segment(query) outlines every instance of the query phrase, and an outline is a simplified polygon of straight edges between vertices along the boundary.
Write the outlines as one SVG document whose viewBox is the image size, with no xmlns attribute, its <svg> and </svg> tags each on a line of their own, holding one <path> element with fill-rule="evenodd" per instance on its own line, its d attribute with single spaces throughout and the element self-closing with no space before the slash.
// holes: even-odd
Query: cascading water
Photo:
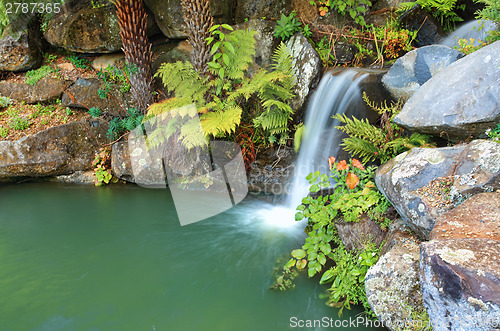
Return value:
<svg viewBox="0 0 500 331">
<path fill-rule="evenodd" d="M 475 46 L 479 45 L 478 40 L 484 41 L 487 35 L 488 35 L 488 31 L 495 30 L 496 26 L 495 22 L 489 21 L 487 20 L 483 21 L 475 20 L 464 24 L 460 27 L 454 31 L 447 37 L 440 42 L 440 44 L 453 48 L 454 46 L 458 46 L 458 39 L 465 39 L 469 41 L 471 38 L 475 40 L 474 43 Z"/>
<path fill-rule="evenodd" d="M 337 156 L 343 135 L 341 131 L 334 129 L 336 121 L 332 119 L 332 115 L 339 114 L 354 115 L 362 106 L 362 101 L 359 84 L 367 75 L 352 69 L 343 72 L 337 76 L 333 76 L 330 72 L 324 75 L 308 106 L 305 121 L 305 133 L 296 163 L 293 183 L 285 206 L 292 211 L 301 203 L 301 199 L 308 194 L 309 183 L 305 178 L 311 171 L 329 172 L 327 158 L 331 156 Z"/>
</svg>

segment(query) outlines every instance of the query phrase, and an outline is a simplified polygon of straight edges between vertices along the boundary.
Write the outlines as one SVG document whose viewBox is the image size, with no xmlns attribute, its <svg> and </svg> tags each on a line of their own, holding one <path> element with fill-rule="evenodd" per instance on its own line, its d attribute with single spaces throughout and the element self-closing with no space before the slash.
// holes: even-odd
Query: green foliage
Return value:
<svg viewBox="0 0 500 331">
<path fill-rule="evenodd" d="M 137 73 L 137 68 L 131 66 L 125 65 L 121 68 L 116 67 L 110 65 L 102 71 L 102 69 L 97 72 L 97 76 L 103 81 L 103 86 L 98 92 L 99 96 L 105 100 L 110 93 L 110 92 L 118 86 L 120 91 L 124 93 L 130 91 L 131 86 L 129 80 L 129 75 Z"/>
<path fill-rule="evenodd" d="M 30 85 L 34 86 L 40 80 L 46 76 L 57 71 L 57 70 L 48 65 L 45 65 L 35 70 L 31 70 L 26 73 L 27 78 L 25 82 Z"/>
<path fill-rule="evenodd" d="M 81 58 L 76 55 L 72 55 L 65 57 L 77 68 L 86 69 L 90 69 L 90 67 L 88 66 L 90 63 L 87 59 Z"/>
<path fill-rule="evenodd" d="M 66 107 L 65 110 L 67 116 L 69 116 L 73 115 L 73 113 L 71 109 L 72 108 Z"/>
<path fill-rule="evenodd" d="M 344 150 L 360 157 L 364 163 L 378 159 L 383 163 L 403 152 L 414 147 L 431 147 L 428 136 L 415 133 L 408 137 L 404 135 L 404 131 L 392 122 L 393 117 L 400 111 L 402 104 L 400 103 L 390 106 L 386 104 L 380 106 L 376 106 L 370 102 L 365 94 L 362 96 L 367 104 L 382 115 L 382 128 L 371 125 L 367 119 L 348 118 L 345 114 L 338 114 L 332 117 L 344 125 L 336 126 L 336 128 L 346 133 L 350 136 L 343 139 L 343 144 Z"/>
<path fill-rule="evenodd" d="M 442 27 L 445 32 L 450 32 L 454 29 L 457 22 L 463 21 L 463 19 L 456 14 L 453 10 L 461 9 L 465 9 L 465 4 L 459 5 L 461 6 L 456 6 L 457 0 L 415 0 L 417 1 L 404 2 L 399 5 L 397 11 L 400 12 L 404 12 L 409 10 L 418 4 L 425 10 L 431 14 L 437 19 L 439 20 Z"/>
<path fill-rule="evenodd" d="M 485 134 L 493 141 L 499 142 L 500 144 L 500 122 L 494 129 L 490 129 L 486 130 Z"/>
<path fill-rule="evenodd" d="M 107 146 L 109 147 L 100 148 L 96 154 L 93 162 L 92 163 L 95 180 L 94 182 L 95 186 L 102 186 L 111 183 L 111 182 L 115 183 L 119 180 L 113 177 L 111 169 L 111 147 Z"/>
<path fill-rule="evenodd" d="M 296 130 L 294 136 L 294 149 L 295 153 L 298 153 L 301 143 L 305 130 L 305 126 L 301 122 L 296 128 Z"/>
<path fill-rule="evenodd" d="M 277 24 L 275 28 L 274 35 L 275 37 L 279 38 L 283 41 L 287 40 L 296 32 L 300 31 L 301 24 L 295 17 L 296 13 L 292 12 L 289 16 L 282 14 L 281 19 L 277 21 Z"/>
<path fill-rule="evenodd" d="M 21 131 L 26 129 L 30 127 L 31 126 L 31 122 L 30 119 L 27 119 L 23 117 L 17 116 L 13 116 L 8 123 L 8 125 L 11 129 L 15 130 L 19 130 Z"/>
<path fill-rule="evenodd" d="M 368 0 L 329 0 L 328 3 L 331 8 L 336 10 L 336 11 L 344 16 L 348 13 L 351 18 L 357 23 L 363 27 L 365 27 L 366 23 L 363 15 L 371 5 L 371 2 Z"/>
<path fill-rule="evenodd" d="M 96 107 L 92 107 L 87 111 L 90 116 L 94 118 L 95 118 L 99 117 L 102 113 L 100 109 Z"/>
<path fill-rule="evenodd" d="M 329 162 L 331 171 L 329 175 L 319 173 L 319 171 L 310 174 L 306 177 L 311 185 L 310 192 L 315 194 L 322 188 L 331 187 L 331 180 L 336 181 L 329 195 L 320 195 L 315 198 L 310 195 L 302 199 L 302 204 L 297 209 L 296 220 L 308 219 L 306 230 L 307 236 L 301 249 L 297 249 L 291 252 L 292 257 L 284 267 L 285 272 L 291 273 L 294 268 L 298 270 L 307 270 L 309 278 L 321 273 L 321 284 L 333 283 L 328 290 L 328 306 L 340 308 L 339 315 L 344 307 L 350 309 L 350 305 L 362 303 L 368 312 L 370 310 L 364 289 L 364 278 L 369 267 L 377 262 L 378 256 L 378 248 L 368 241 L 364 245 L 364 249 L 359 252 L 348 252 L 345 248 L 338 236 L 334 221 L 341 219 L 346 222 L 356 222 L 362 214 L 377 215 L 376 221 L 386 222 L 385 218 L 380 217 L 379 212 L 384 213 L 390 204 L 381 193 L 377 191 L 373 183 L 374 167 L 365 168 L 358 160 L 352 159 L 349 163 L 344 160 L 337 162 L 334 157 L 329 157 Z M 288 283 L 284 288 L 291 287 Z"/>
<path fill-rule="evenodd" d="M 0 137 L 3 138 L 7 137 L 9 133 L 9 128 L 7 127 L 0 126 Z"/>
<path fill-rule="evenodd" d="M 233 133 L 240 123 L 243 112 L 242 106 L 252 97 L 257 100 L 258 112 L 254 120 L 254 125 L 263 129 L 270 136 L 281 133 L 286 135 L 288 120 L 292 111 L 287 101 L 293 96 L 292 89 L 295 83 L 290 53 L 283 43 L 275 52 L 273 58 L 276 62 L 270 72 L 264 69 L 259 69 L 251 76 L 248 71 L 252 63 L 255 50 L 255 31 L 245 30 L 226 32 L 233 29 L 227 25 L 214 25 L 211 29 L 212 35 L 206 42 L 211 45 L 212 61 L 208 63 L 209 75 L 200 75 L 189 62 L 164 63 L 156 74 L 174 97 L 152 105 L 147 116 L 154 116 L 170 112 L 175 109 L 193 104 L 200 114 L 200 121 L 205 136 L 223 137 Z M 195 120 L 190 120 L 196 115 L 187 113 L 180 117 L 186 118 L 184 123 L 170 123 L 166 126 L 158 123 L 157 129 L 150 137 L 151 146 L 155 147 L 165 140 L 170 138 L 176 131 L 174 128 L 182 127 L 185 146 L 189 148 L 205 143 L 197 138 L 199 130 Z"/>
<path fill-rule="evenodd" d="M 307 24 L 302 27 L 302 33 L 306 38 L 310 38 L 312 36 L 312 32 L 311 29 L 310 29 L 308 24 Z"/>
<path fill-rule="evenodd" d="M 11 99 L 8 97 L 0 96 L 0 108 L 8 107 L 8 106 L 12 104 L 12 99 Z"/>
<path fill-rule="evenodd" d="M 109 127 L 107 132 L 107 136 L 109 140 L 114 140 L 118 138 L 122 134 L 128 131 L 131 131 L 141 125 L 144 118 L 144 114 L 143 116 L 138 109 L 134 108 L 127 109 L 127 116 L 123 118 L 116 117 L 111 120 L 109 124 Z"/>
<path fill-rule="evenodd" d="M 476 12 L 476 18 L 482 20 L 489 20 L 495 22 L 497 26 L 497 29 L 492 30 L 488 32 L 489 36 L 486 38 L 486 42 L 491 43 L 500 40 L 500 31 L 498 31 L 498 26 L 500 26 L 500 0 L 474 0 L 475 2 L 484 4 L 485 6 L 483 9 Z"/>
</svg>

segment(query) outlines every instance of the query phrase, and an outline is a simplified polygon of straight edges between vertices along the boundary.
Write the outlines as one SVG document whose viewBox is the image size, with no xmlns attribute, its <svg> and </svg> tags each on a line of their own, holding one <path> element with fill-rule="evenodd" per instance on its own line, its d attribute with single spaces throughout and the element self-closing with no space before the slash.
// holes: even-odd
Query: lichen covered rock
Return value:
<svg viewBox="0 0 500 331">
<path fill-rule="evenodd" d="M 391 230 L 378 262 L 369 269 L 365 278 L 365 286 L 368 302 L 373 311 L 381 322 L 391 330 L 413 329 L 412 325 L 417 330 L 420 323 L 423 330 L 426 315 L 420 290 L 419 273 L 419 240 L 406 229 L 402 221 L 397 221 L 391 225 Z"/>
<path fill-rule="evenodd" d="M 72 84 L 72 81 L 46 76 L 36 83 L 34 86 L 24 83 L 8 81 L 0 81 L 0 95 L 3 96 L 8 97 L 17 101 L 23 101 L 30 104 L 42 102 L 50 102 L 54 101 L 62 96 L 64 90 Z"/>
<path fill-rule="evenodd" d="M 435 240 L 421 244 L 421 250 L 420 275 L 424 304 L 428 312 L 434 330 L 491 330 L 498 326 L 500 319 L 500 241 L 485 239 L 452 239 L 440 241 Z"/>
</svg>

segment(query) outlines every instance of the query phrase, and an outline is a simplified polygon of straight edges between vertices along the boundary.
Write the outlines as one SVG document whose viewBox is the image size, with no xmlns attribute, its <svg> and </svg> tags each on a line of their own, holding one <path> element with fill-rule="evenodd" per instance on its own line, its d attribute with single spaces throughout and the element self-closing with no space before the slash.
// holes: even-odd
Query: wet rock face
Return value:
<svg viewBox="0 0 500 331">
<path fill-rule="evenodd" d="M 24 83 L 4 81 L 0 81 L 0 95 L 8 97 L 17 101 L 23 101 L 30 104 L 41 102 L 49 102 L 54 101 L 62 96 L 64 90 L 72 84 L 72 81 L 59 79 L 46 76 L 43 78 L 34 86 Z"/>
<path fill-rule="evenodd" d="M 476 140 L 466 146 L 460 145 L 452 147 L 428 149 L 414 148 L 409 152 L 401 154 L 377 169 L 375 176 L 375 181 L 379 189 L 394 206 L 407 224 L 420 238 L 428 240 L 430 234 L 439 216 L 461 203 L 470 195 L 486 191 L 492 191 L 500 188 L 500 144 L 485 140 Z"/>
<path fill-rule="evenodd" d="M 464 56 L 464 54 L 456 50 L 440 45 L 431 45 L 412 50 L 397 60 L 387 73 L 382 80 L 384 87 L 390 91 L 394 99 L 402 99 L 406 101 L 426 82 L 444 68 Z"/>
<path fill-rule="evenodd" d="M 90 0 L 73 0 L 65 3 L 58 14 L 54 14 L 43 23 L 46 25 L 44 36 L 47 41 L 54 46 L 63 48 L 69 51 L 84 53 L 111 53 L 120 50 L 122 46 L 118 21 L 114 5 L 110 3 L 98 3 L 98 6 L 93 6 Z"/>
<path fill-rule="evenodd" d="M 34 178 L 69 174 L 77 171 L 90 169 L 99 145 L 107 142 L 106 133 L 108 126 L 106 121 L 99 119 L 95 119 L 69 123 L 48 129 L 16 141 L 0 141 L 0 182 L 29 177 Z"/>
<path fill-rule="evenodd" d="M 494 127 L 500 120 L 500 56 L 500 40 L 454 62 L 436 74 L 420 87 L 406 103 L 400 113 L 394 118 L 394 122 L 410 131 L 436 135 L 441 135 L 445 134 L 447 138 L 453 141 L 460 141 L 472 137 L 483 137 L 486 129 Z"/>
<path fill-rule="evenodd" d="M 294 90 L 295 96 L 291 102 L 292 109 L 296 111 L 302 108 L 310 95 L 310 93 L 318 84 L 322 75 L 322 67 L 321 60 L 316 51 L 306 38 L 301 33 L 297 33 L 286 42 L 287 47 L 290 49 L 297 82 Z"/>
<path fill-rule="evenodd" d="M 455 239 L 439 241 L 435 240 L 421 244 L 420 276 L 424 303 L 428 312 L 434 330 L 491 330 L 498 326 L 500 318 L 500 242 L 496 240 L 470 239 Z"/>
<path fill-rule="evenodd" d="M 418 31 L 417 34 L 415 43 L 417 47 L 436 44 L 441 39 L 445 36 L 441 26 L 435 18 L 417 5 L 398 18 L 403 28 L 412 31 Z"/>
<path fill-rule="evenodd" d="M 379 261 L 368 270 L 365 279 L 365 288 L 370 306 L 380 321 L 391 330 L 400 330 L 409 325 L 415 325 L 421 321 L 413 320 L 417 316 L 421 316 L 425 313 L 422 296 L 420 291 L 419 272 L 419 241 L 405 226 L 403 222 L 399 220 L 391 224 L 390 232 L 382 249 Z"/>
<path fill-rule="evenodd" d="M 5 29 L 0 37 L 0 71 L 25 71 L 37 68 L 41 65 L 43 59 L 41 47 L 41 35 L 38 22 L 27 17 L 19 17 L 20 22 L 10 22 L 11 26 Z"/>
<path fill-rule="evenodd" d="M 255 192 L 279 195 L 289 193 L 290 186 L 290 182 L 294 172 L 294 165 L 293 163 L 295 156 L 292 149 L 285 148 L 278 151 L 271 151 L 260 155 L 257 160 L 252 163 L 248 175 L 248 185 L 250 191 Z"/>
</svg>

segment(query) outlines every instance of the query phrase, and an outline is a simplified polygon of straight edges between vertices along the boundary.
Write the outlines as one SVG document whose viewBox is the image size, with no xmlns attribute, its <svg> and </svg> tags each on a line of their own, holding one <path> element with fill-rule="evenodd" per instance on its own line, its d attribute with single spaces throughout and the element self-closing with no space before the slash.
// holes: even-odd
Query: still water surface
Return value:
<svg viewBox="0 0 500 331">
<path fill-rule="evenodd" d="M 0 331 L 45 330 L 49 331 L 66 330 L 180 330 L 298 330 L 290 326 L 290 318 L 306 319 L 337 318 L 337 311 L 326 306 L 320 296 L 327 288 L 300 276 L 295 290 L 283 292 L 270 291 L 272 269 L 277 259 L 302 244 L 304 236 L 300 227 L 282 229 L 269 225 L 257 211 L 267 208 L 263 203 L 248 199 L 229 211 L 198 223 L 180 227 L 169 190 L 149 190 L 134 186 L 117 186 L 100 188 L 42 183 L 0 186 Z M 355 318 L 359 310 L 344 312 L 342 319 Z M 373 330 L 363 327 L 352 330 Z"/>
</svg>

